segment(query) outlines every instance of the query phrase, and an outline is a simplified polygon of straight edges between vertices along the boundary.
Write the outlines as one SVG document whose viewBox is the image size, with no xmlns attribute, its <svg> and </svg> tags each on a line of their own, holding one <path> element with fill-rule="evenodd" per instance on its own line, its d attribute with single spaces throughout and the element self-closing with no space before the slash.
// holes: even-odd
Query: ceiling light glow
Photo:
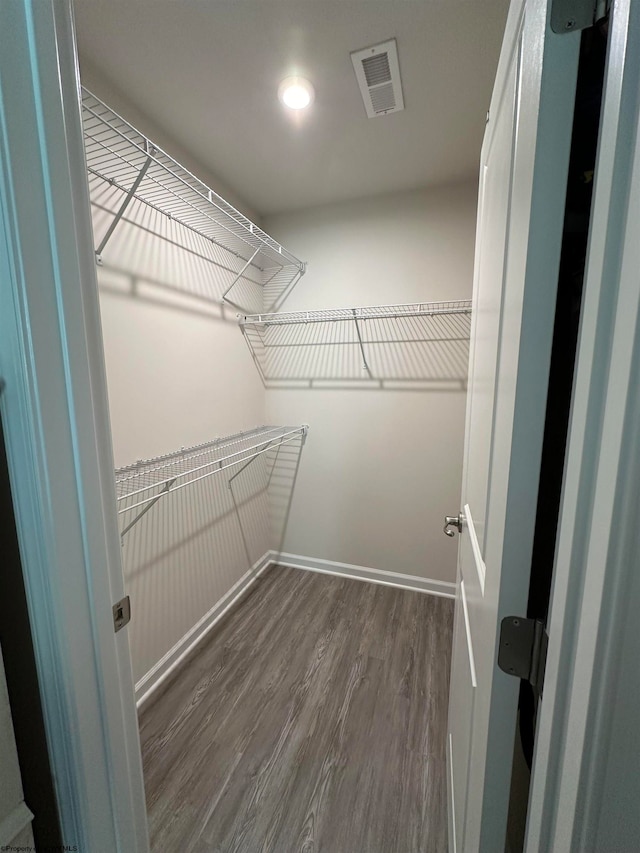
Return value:
<svg viewBox="0 0 640 853">
<path fill-rule="evenodd" d="M 278 96 L 281 102 L 290 109 L 299 110 L 306 108 L 311 104 L 314 98 L 314 89 L 310 82 L 303 78 L 299 77 L 289 77 L 282 81 L 278 90 Z"/>
</svg>

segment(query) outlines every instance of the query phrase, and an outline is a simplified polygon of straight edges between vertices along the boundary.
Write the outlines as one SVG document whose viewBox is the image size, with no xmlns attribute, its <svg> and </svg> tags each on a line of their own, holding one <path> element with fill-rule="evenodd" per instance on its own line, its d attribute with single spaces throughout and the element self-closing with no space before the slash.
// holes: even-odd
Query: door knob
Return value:
<svg viewBox="0 0 640 853">
<path fill-rule="evenodd" d="M 450 516 L 445 516 L 444 534 L 450 537 L 455 537 L 455 531 L 450 528 L 456 527 L 459 533 L 461 534 L 464 518 L 461 512 L 459 515 L 454 517 Z"/>
</svg>

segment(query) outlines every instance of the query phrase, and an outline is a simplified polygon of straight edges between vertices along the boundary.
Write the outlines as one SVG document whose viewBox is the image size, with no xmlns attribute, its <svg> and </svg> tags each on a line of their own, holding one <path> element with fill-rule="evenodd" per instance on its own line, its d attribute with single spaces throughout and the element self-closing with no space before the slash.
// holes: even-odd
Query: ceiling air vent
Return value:
<svg viewBox="0 0 640 853">
<path fill-rule="evenodd" d="M 350 53 L 367 114 L 370 118 L 404 110 L 404 105 L 397 50 L 396 40 L 392 39 L 378 45 Z"/>
</svg>

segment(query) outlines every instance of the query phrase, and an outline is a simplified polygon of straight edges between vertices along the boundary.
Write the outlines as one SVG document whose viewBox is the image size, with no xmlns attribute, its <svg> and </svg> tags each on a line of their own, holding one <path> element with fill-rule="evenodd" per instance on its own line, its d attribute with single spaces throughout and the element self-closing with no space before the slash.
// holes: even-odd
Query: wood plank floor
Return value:
<svg viewBox="0 0 640 853">
<path fill-rule="evenodd" d="M 156 853 L 442 853 L 446 851 L 445 739 L 453 605 L 449 599 L 294 569 L 274 567 L 262 576 L 237 608 L 218 625 L 185 664 L 141 712 L 140 727 L 152 850 Z"/>
</svg>

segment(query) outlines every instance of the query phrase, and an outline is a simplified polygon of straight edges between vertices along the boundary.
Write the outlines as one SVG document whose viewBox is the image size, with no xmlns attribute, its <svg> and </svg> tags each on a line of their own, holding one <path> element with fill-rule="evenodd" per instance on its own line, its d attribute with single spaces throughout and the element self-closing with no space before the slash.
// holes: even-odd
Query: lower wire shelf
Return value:
<svg viewBox="0 0 640 853">
<path fill-rule="evenodd" d="M 307 424 L 299 426 L 261 426 L 251 430 L 238 433 L 151 459 L 143 460 L 116 470 L 115 474 L 118 514 L 124 516 L 126 524 L 121 531 L 122 539 L 156 503 L 168 494 L 231 468 L 236 469 L 229 479 L 229 485 L 241 471 L 260 455 L 290 442 L 297 441 L 304 443 L 309 428 Z M 127 515 L 138 509 L 133 517 Z"/>
</svg>

